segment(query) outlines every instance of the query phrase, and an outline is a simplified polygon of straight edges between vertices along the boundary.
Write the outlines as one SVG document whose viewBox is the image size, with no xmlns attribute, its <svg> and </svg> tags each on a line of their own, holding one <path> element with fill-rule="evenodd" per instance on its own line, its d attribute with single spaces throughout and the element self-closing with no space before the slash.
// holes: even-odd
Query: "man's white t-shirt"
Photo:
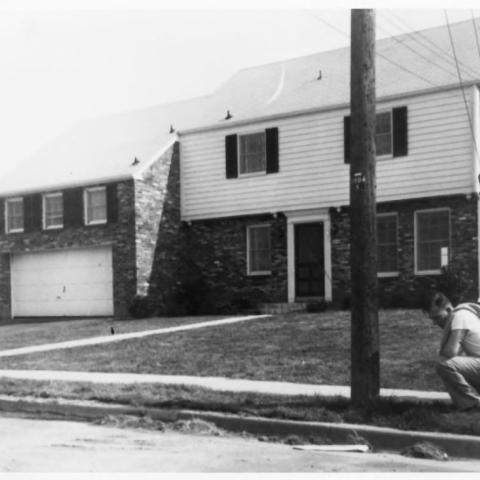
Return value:
<svg viewBox="0 0 480 480">
<path fill-rule="evenodd" d="M 455 311 L 453 317 L 451 325 L 451 330 L 466 330 L 466 334 L 461 343 L 462 348 L 466 355 L 471 356 L 480 357 L 480 318 L 469 310 L 465 309 L 460 309 Z"/>
</svg>

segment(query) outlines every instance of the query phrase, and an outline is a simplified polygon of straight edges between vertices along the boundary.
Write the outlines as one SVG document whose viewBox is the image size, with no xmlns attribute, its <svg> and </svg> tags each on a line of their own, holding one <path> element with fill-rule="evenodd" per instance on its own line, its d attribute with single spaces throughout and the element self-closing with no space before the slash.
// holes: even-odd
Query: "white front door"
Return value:
<svg viewBox="0 0 480 480">
<path fill-rule="evenodd" d="M 12 311 L 14 317 L 84 316 L 102 316 L 113 315 L 113 291 L 112 252 L 109 246 L 99 248 L 71 249 L 43 252 L 12 254 L 11 261 Z"/>
</svg>

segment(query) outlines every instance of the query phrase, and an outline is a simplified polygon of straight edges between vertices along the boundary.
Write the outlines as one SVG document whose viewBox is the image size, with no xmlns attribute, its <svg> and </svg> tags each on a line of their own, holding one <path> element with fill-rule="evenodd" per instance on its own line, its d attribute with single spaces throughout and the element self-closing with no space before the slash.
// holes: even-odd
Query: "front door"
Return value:
<svg viewBox="0 0 480 480">
<path fill-rule="evenodd" d="M 324 225 L 320 222 L 295 225 L 295 293 L 296 297 L 324 297 L 325 293 L 324 286 Z"/>
</svg>

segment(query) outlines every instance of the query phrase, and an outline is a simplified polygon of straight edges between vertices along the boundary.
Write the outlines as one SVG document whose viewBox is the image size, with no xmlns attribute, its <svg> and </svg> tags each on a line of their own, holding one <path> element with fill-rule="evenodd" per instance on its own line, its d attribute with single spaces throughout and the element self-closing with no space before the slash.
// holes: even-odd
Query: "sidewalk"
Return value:
<svg viewBox="0 0 480 480">
<path fill-rule="evenodd" d="M 0 370 L 0 378 L 6 378 L 36 380 L 48 380 L 118 384 L 148 383 L 186 385 L 206 388 L 218 391 L 241 392 L 253 392 L 266 394 L 295 396 L 296 395 L 333 397 L 337 396 L 350 398 L 350 387 L 346 386 L 318 385 L 293 383 L 289 382 L 244 380 L 219 377 L 199 377 L 195 376 L 118 373 L 88 372 L 74 371 L 22 370 Z M 380 396 L 386 398 L 412 399 L 418 401 L 450 401 L 447 393 L 442 392 L 395 389 L 381 389 Z"/>
</svg>

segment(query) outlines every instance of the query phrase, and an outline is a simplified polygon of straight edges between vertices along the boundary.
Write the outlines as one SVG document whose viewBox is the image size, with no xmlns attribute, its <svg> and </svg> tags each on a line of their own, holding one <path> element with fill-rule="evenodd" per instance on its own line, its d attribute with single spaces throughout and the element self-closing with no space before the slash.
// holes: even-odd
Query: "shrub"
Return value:
<svg viewBox="0 0 480 480">
<path fill-rule="evenodd" d="M 308 302 L 306 306 L 306 311 L 309 313 L 313 313 L 324 312 L 327 308 L 327 304 L 324 299 L 319 301 L 316 301 Z"/>
<path fill-rule="evenodd" d="M 144 318 L 153 316 L 155 312 L 155 307 L 152 301 L 148 296 L 144 295 L 135 295 L 129 305 L 128 310 L 131 316 L 135 318 Z"/>
</svg>

